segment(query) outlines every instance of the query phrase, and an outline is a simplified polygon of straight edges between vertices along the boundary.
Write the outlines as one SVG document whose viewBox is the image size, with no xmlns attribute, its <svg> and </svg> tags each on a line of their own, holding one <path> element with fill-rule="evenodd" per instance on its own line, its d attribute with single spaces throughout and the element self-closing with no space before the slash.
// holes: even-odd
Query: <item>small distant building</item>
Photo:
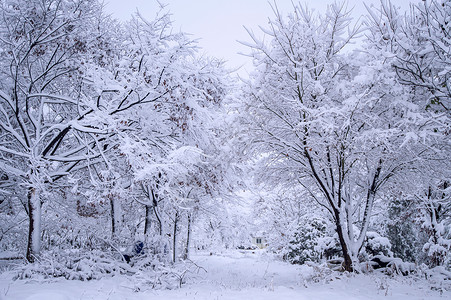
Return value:
<svg viewBox="0 0 451 300">
<path fill-rule="evenodd" d="M 257 237 L 252 237 L 252 243 L 259 248 L 262 249 L 266 248 L 268 244 L 267 245 L 267 241 L 264 237 L 260 236 L 255 236 Z"/>
</svg>

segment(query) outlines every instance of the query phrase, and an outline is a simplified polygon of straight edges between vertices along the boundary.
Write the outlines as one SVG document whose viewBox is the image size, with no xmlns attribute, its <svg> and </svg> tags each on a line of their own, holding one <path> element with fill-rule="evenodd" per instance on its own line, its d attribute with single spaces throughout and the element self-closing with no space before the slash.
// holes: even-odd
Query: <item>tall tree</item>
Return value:
<svg viewBox="0 0 451 300">
<path fill-rule="evenodd" d="M 270 28 L 263 31 L 272 39 L 266 44 L 259 40 L 250 32 L 253 42 L 250 46 L 257 71 L 252 77 L 245 89 L 247 112 L 245 118 L 250 134 L 250 149 L 261 167 L 259 179 L 271 184 L 282 184 L 286 187 L 295 186 L 304 188 L 313 200 L 328 212 L 335 226 L 343 253 L 345 270 L 352 270 L 364 243 L 376 198 L 390 179 L 399 175 L 413 158 L 409 151 L 411 145 L 404 132 L 409 130 L 410 123 L 406 116 L 418 108 L 408 102 L 402 87 L 393 80 L 393 73 L 380 56 L 355 53 L 346 56 L 342 51 L 358 32 L 358 27 L 351 27 L 351 20 L 344 4 L 334 4 L 329 6 L 324 16 L 318 16 L 300 6 L 294 6 L 294 12 L 284 19 L 275 7 L 275 19 L 270 21 Z"/>
<path fill-rule="evenodd" d="M 139 109 L 141 105 L 162 101 L 172 88 L 153 74 L 145 74 L 140 67 L 140 61 L 145 58 L 122 34 L 121 27 L 102 14 L 101 6 L 97 1 L 79 0 L 54 0 L 32 1 L 2 1 L 0 28 L 3 45 L 1 49 L 2 78 L 0 89 L 0 121 L 1 135 L 0 140 L 1 170 L 7 177 L 9 181 L 13 180 L 26 191 L 29 228 L 27 259 L 32 262 L 40 251 L 41 205 L 46 199 L 46 191 L 59 180 L 73 174 L 78 170 L 102 162 L 111 167 L 108 154 L 118 146 L 117 133 L 131 130 L 132 125 L 125 113 L 130 110 Z M 177 51 L 169 53 L 170 47 L 161 35 L 158 47 L 154 48 L 154 63 L 164 70 L 164 65 L 169 65 L 168 57 L 177 60 Z M 158 28 L 152 33 L 158 37 Z M 127 52 L 123 60 L 122 52 Z"/>
<path fill-rule="evenodd" d="M 409 191 L 409 198 L 417 202 L 423 213 L 423 226 L 430 237 L 423 249 L 430 255 L 430 261 L 433 266 L 443 264 L 450 249 L 450 242 L 446 237 L 450 230 L 449 210 L 450 154 L 449 136 L 451 123 L 450 107 L 451 103 L 451 72 L 449 68 L 451 64 L 450 45 L 451 30 L 449 24 L 449 18 L 451 11 L 451 1 L 429 0 L 411 6 L 408 14 L 401 14 L 390 1 L 382 1 L 379 8 L 368 9 L 369 14 L 367 21 L 369 32 L 367 36 L 368 50 L 383 57 L 393 71 L 398 82 L 405 86 L 411 102 L 418 106 L 417 114 L 413 114 L 409 117 L 415 120 L 416 125 L 409 134 L 411 139 L 420 141 L 417 145 L 415 150 L 418 155 L 416 163 L 410 167 L 413 169 Z"/>
<path fill-rule="evenodd" d="M 137 66 L 144 86 L 152 87 L 161 83 L 167 90 L 164 100 L 155 102 L 151 110 L 132 111 L 123 122 L 127 122 L 130 131 L 117 134 L 120 140 L 119 149 L 126 158 L 132 174 L 134 183 L 142 188 L 144 197 L 135 196 L 136 200 L 145 207 L 144 231 L 148 240 L 172 238 L 171 244 L 173 248 L 178 245 L 176 240 L 178 233 L 192 227 L 198 207 L 216 197 L 220 190 L 226 190 L 229 177 L 227 153 L 222 150 L 227 141 L 224 137 L 226 114 L 222 103 L 229 88 L 229 79 L 222 63 L 212 59 L 198 58 L 195 43 L 184 34 L 172 32 L 169 15 L 163 14 L 151 22 L 138 15 L 127 25 L 127 35 L 130 49 L 134 50 L 123 60 L 129 60 L 131 65 Z M 188 239 L 189 229 L 186 233 Z M 174 254 L 173 259 L 178 255 Z"/>
<path fill-rule="evenodd" d="M 41 203 L 44 199 L 45 186 L 75 168 L 81 159 L 81 155 L 94 145 L 91 141 L 85 144 L 84 137 L 93 134 L 97 130 L 77 124 L 83 118 L 86 111 L 78 110 L 84 84 L 82 80 L 81 71 L 74 62 L 83 58 L 92 42 L 86 33 L 88 24 L 96 17 L 99 10 L 97 3 L 85 1 L 3 1 L 2 6 L 1 31 L 2 47 L 1 51 L 2 69 L 0 126 L 2 131 L 1 148 L 2 161 L 0 167 L 9 178 L 15 180 L 26 192 L 29 221 L 29 232 L 27 252 L 27 259 L 32 262 L 40 247 L 40 227 Z M 65 148 L 64 138 L 72 140 L 74 148 Z M 78 128 L 73 134 L 69 134 L 72 128 Z M 91 155 L 85 155 L 85 159 L 96 157 Z"/>
</svg>

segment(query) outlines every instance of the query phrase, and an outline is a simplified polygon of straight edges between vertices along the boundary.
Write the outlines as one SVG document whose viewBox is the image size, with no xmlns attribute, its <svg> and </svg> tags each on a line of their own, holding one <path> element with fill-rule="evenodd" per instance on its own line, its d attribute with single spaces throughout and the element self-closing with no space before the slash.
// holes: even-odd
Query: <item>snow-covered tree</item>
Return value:
<svg viewBox="0 0 451 300">
<path fill-rule="evenodd" d="M 126 26 L 129 52 L 123 60 L 137 68 L 136 75 L 141 81 L 142 86 L 150 90 L 161 84 L 166 89 L 164 97 L 148 109 L 129 111 L 122 123 L 126 123 L 129 129 L 118 134 L 120 151 L 126 160 L 131 172 L 133 184 L 139 187 L 143 193 L 135 196 L 138 205 L 143 205 L 145 209 L 144 232 L 148 241 L 170 237 L 174 262 L 178 256 L 176 252 L 180 245 L 177 239 L 181 230 L 186 234 L 184 250 L 185 256 L 190 242 L 190 231 L 201 206 L 210 204 L 221 192 L 228 189 L 229 160 L 227 151 L 224 151 L 227 141 L 224 137 L 226 126 L 224 120 L 226 116 L 222 103 L 229 87 L 228 76 L 221 62 L 212 59 L 198 58 L 194 42 L 182 33 L 173 33 L 171 29 L 171 21 L 168 14 L 161 14 L 151 22 L 138 15 Z"/>
<path fill-rule="evenodd" d="M 49 188 L 64 178 L 74 178 L 77 171 L 88 168 L 88 174 L 94 175 L 91 167 L 101 162 L 109 173 L 105 178 L 110 181 L 117 179 L 117 157 L 121 134 L 131 134 L 136 128 L 132 111 L 148 110 L 148 119 L 160 114 L 158 107 L 178 95 L 172 93 L 180 82 L 173 83 L 166 79 L 166 73 L 172 74 L 180 69 L 171 70 L 172 62 L 180 59 L 187 44 L 172 45 L 161 32 L 161 28 L 148 26 L 149 32 L 141 38 L 151 36 L 155 43 L 147 45 L 145 54 L 135 41 L 123 34 L 123 30 L 117 23 L 102 15 L 101 5 L 96 1 L 75 0 L 21 1 L 2 1 L 1 37 L 3 44 L 1 50 L 2 78 L 1 82 L 0 151 L 2 158 L 0 168 L 8 182 L 12 182 L 23 189 L 22 195 L 27 198 L 27 211 L 29 218 L 29 234 L 27 252 L 27 259 L 32 262 L 40 250 L 41 206 L 48 196 Z M 154 120 L 167 119 L 171 116 L 164 115 Z M 163 21 L 160 26 L 168 24 Z"/>
<path fill-rule="evenodd" d="M 422 220 L 424 228 L 430 237 L 428 242 L 424 246 L 424 250 L 429 254 L 431 265 L 443 264 L 449 250 L 448 226 L 450 222 L 446 203 L 450 201 L 447 189 L 450 180 L 449 147 L 450 118 L 449 109 L 451 101 L 451 72 L 449 68 L 451 61 L 450 50 L 450 26 L 448 26 L 451 9 L 450 1 L 431 0 L 412 5 L 408 14 L 401 14 L 390 1 L 382 1 L 379 9 L 368 9 L 369 15 L 367 22 L 369 29 L 367 40 L 370 51 L 374 53 L 378 52 L 390 64 L 390 68 L 395 72 L 397 81 L 407 87 L 406 91 L 409 95 L 411 102 L 419 107 L 418 113 L 409 117 L 415 121 L 416 127 L 409 133 L 410 138 L 418 141 L 415 151 L 418 155 L 416 162 L 411 166 L 413 170 L 411 180 L 413 184 L 409 185 L 409 197 L 423 213 Z"/>
<path fill-rule="evenodd" d="M 258 178 L 270 184 L 281 184 L 288 189 L 293 186 L 304 188 L 309 194 L 310 198 L 325 209 L 333 221 L 343 253 L 345 270 L 352 270 L 363 246 L 377 196 L 392 179 L 397 178 L 415 157 L 411 150 L 413 143 L 409 138 L 409 131 L 413 130 L 411 116 L 416 116 L 419 108 L 405 95 L 404 88 L 398 84 L 394 73 L 381 55 L 368 52 L 347 54 L 342 51 L 359 30 L 351 26 L 351 20 L 344 4 L 329 5 L 326 15 L 318 16 L 300 6 L 295 6 L 294 12 L 284 19 L 275 8 L 276 18 L 270 21 L 270 28 L 263 30 L 271 40 L 268 44 L 260 41 L 250 32 L 254 43 L 248 45 L 252 50 L 256 71 L 245 89 L 247 110 L 246 118 L 250 134 L 250 147 L 255 158 L 259 158 L 260 172 Z"/>
<path fill-rule="evenodd" d="M 90 111 L 82 104 L 86 97 L 83 93 L 85 83 L 79 61 L 85 61 L 90 49 L 95 43 L 95 37 L 103 34 L 94 29 L 93 25 L 100 15 L 100 4 L 90 1 L 3 1 L 1 5 L 2 15 L 0 23 L 2 45 L 1 50 L 1 115 L 0 119 L 2 160 L 0 168 L 6 176 L 22 189 L 22 196 L 27 198 L 27 211 L 29 218 L 29 232 L 27 252 L 27 259 L 33 261 L 40 248 L 40 233 L 41 203 L 46 199 L 46 186 L 79 167 L 81 162 L 96 158 L 98 144 L 94 136 L 99 130 L 80 124 Z M 71 141 L 68 147 L 67 139 Z"/>
</svg>

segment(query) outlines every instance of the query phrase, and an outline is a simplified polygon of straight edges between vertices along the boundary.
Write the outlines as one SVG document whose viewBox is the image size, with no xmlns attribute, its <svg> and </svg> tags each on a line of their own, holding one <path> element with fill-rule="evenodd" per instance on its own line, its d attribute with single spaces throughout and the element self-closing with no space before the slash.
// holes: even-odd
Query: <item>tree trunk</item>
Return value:
<svg viewBox="0 0 451 300">
<path fill-rule="evenodd" d="M 184 255 L 183 259 L 185 260 L 189 258 L 189 247 L 190 243 L 191 225 L 191 217 L 189 213 L 188 216 L 187 233 L 187 238 L 185 248 Z"/>
<path fill-rule="evenodd" d="M 145 208 L 145 217 L 144 232 L 144 236 L 147 237 L 147 234 L 150 232 L 151 228 L 151 212 L 152 206 L 148 205 L 146 205 Z"/>
<path fill-rule="evenodd" d="M 351 249 L 349 249 L 344 236 L 345 232 L 343 230 L 342 223 L 341 225 L 340 219 L 337 215 L 336 218 L 336 226 L 337 232 L 342 250 L 343 254 L 344 261 L 344 265 L 343 266 L 345 271 L 353 272 L 353 261 L 350 252 Z"/>
<path fill-rule="evenodd" d="M 117 198 L 113 195 L 110 194 L 108 197 L 110 200 L 110 205 L 111 209 L 110 213 L 111 217 L 111 229 L 112 239 L 116 239 L 119 229 L 121 221 L 121 210 L 120 203 Z"/>
<path fill-rule="evenodd" d="M 159 197 L 157 193 L 152 189 L 151 192 L 152 196 L 153 206 L 154 213 L 158 223 L 159 227 L 159 234 L 161 237 L 162 233 L 162 223 L 160 218 L 158 214 L 157 208 L 158 204 L 158 199 Z M 157 181 L 157 188 L 159 185 L 159 181 Z M 158 175 L 161 177 L 161 174 Z"/>
<path fill-rule="evenodd" d="M 30 263 L 34 262 L 39 254 L 41 245 L 41 239 L 40 235 L 41 231 L 41 205 L 39 196 L 35 188 L 30 188 L 27 195 L 28 205 L 29 226 L 28 237 L 28 242 L 27 249 L 26 258 Z"/>
<path fill-rule="evenodd" d="M 157 221 L 158 225 L 159 233 L 160 237 L 163 233 L 163 230 L 162 223 L 160 218 L 156 207 L 154 205 L 153 208 Z"/>
<path fill-rule="evenodd" d="M 142 184 L 142 189 L 147 197 L 153 203 L 150 205 L 145 205 L 145 217 L 144 234 L 145 236 L 149 233 L 151 229 L 152 217 L 152 212 L 151 212 L 153 209 L 158 226 L 158 230 L 160 237 L 162 234 L 162 223 L 159 216 L 157 209 L 159 196 L 158 195 L 154 190 L 153 188 L 147 185 Z M 156 183 L 157 189 L 159 185 L 159 181 L 157 179 Z"/>
<path fill-rule="evenodd" d="M 176 246 L 177 239 L 176 241 L 177 233 L 178 215 L 178 211 L 175 215 L 174 223 L 173 236 L 173 263 L 177 262 L 176 261 L 176 252 L 177 244 Z"/>
</svg>

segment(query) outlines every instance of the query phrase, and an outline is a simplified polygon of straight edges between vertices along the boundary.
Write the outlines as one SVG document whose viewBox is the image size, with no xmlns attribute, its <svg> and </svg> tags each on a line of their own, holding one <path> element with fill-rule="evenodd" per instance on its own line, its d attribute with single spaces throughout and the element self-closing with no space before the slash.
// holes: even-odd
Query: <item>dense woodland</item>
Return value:
<svg viewBox="0 0 451 300">
<path fill-rule="evenodd" d="M 388 1 L 371 8 L 362 20 L 353 20 L 345 3 L 331 4 L 326 12 L 314 13 L 300 3 L 287 16 L 280 13 L 275 3 L 269 24 L 262 24 L 264 41 L 249 29 L 248 50 L 255 67 L 249 78 L 237 78 L 217 59 L 201 55 L 193 38 L 174 29 L 165 6 L 151 21 L 138 14 L 122 24 L 105 13 L 101 3 L 95 0 L 0 0 L 0 251 L 29 261 L 18 270 L 18 278 L 43 275 L 85 280 L 118 273 L 162 272 L 165 267 L 189 261 L 190 251 L 244 248 L 252 247 L 251 237 L 264 236 L 270 250 L 291 263 L 320 262 L 333 259 L 340 261 L 342 270 L 360 272 L 385 261 L 408 273 L 420 267 L 450 269 L 451 225 L 450 177 L 451 35 L 451 0 L 421 1 L 404 14 Z M 141 240 L 144 251 L 134 249 Z"/>
</svg>

